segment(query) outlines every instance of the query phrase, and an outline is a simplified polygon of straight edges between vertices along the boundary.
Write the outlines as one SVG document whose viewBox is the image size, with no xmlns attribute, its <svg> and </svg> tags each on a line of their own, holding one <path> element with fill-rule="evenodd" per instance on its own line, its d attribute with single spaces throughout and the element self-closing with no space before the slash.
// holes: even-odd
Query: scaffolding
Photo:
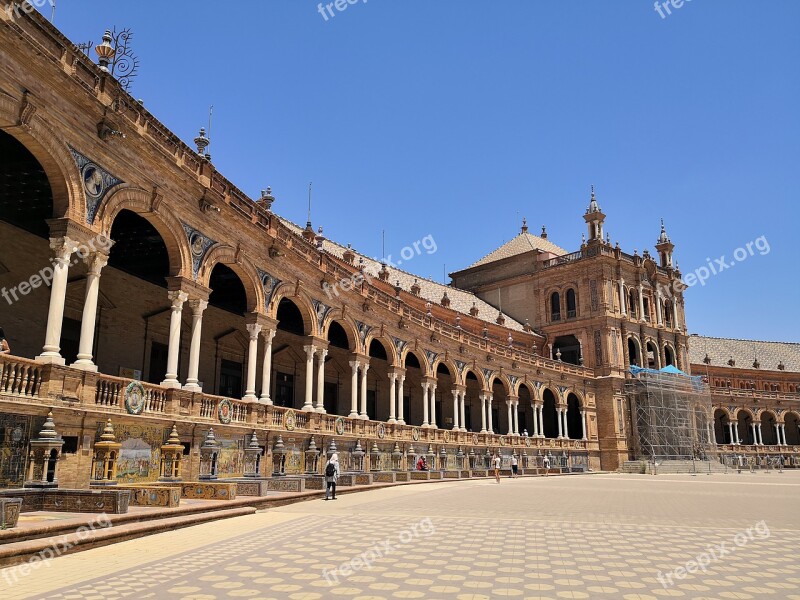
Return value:
<svg viewBox="0 0 800 600">
<path fill-rule="evenodd" d="M 700 377 L 692 377 L 674 369 L 670 371 L 647 369 L 631 366 L 631 378 L 627 380 L 625 388 L 630 405 L 633 429 L 633 448 L 637 458 L 651 461 L 707 459 L 709 450 L 713 447 L 710 440 L 712 407 L 710 390 Z"/>
</svg>

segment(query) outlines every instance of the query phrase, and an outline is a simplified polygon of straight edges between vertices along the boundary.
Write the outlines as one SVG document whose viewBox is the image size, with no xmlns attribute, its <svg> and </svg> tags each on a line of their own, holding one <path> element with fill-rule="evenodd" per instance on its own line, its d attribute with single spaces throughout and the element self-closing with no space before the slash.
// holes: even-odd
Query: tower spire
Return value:
<svg viewBox="0 0 800 600">
<path fill-rule="evenodd" d="M 585 213 L 584 218 L 587 224 L 588 230 L 588 242 L 590 243 L 598 241 L 602 243 L 603 239 L 603 227 L 605 216 L 600 208 L 596 198 L 594 185 L 591 185 L 590 203 Z"/>
</svg>

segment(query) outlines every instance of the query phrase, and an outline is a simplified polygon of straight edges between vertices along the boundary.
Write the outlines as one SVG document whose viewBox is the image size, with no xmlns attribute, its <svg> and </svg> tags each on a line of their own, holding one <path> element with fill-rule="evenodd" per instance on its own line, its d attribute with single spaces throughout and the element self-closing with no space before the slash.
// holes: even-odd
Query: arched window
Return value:
<svg viewBox="0 0 800 600">
<path fill-rule="evenodd" d="M 664 353 L 666 366 L 674 365 L 675 361 L 674 354 L 670 346 L 664 346 Z M 716 381 L 715 385 L 720 388 L 721 382 Z"/>
<path fill-rule="evenodd" d="M 558 292 L 553 292 L 551 296 L 551 321 L 560 321 L 561 317 L 560 296 Z"/>
<path fill-rule="evenodd" d="M 663 304 L 663 319 L 664 323 L 667 328 L 672 328 L 672 322 L 673 314 L 672 303 L 669 301 L 665 301 Z"/>
<path fill-rule="evenodd" d="M 566 294 L 567 312 L 567 318 L 572 318 L 576 317 L 576 297 L 574 289 L 568 289 Z"/>
<path fill-rule="evenodd" d="M 638 319 L 638 300 L 636 291 L 632 289 L 629 292 L 628 299 L 629 313 L 632 319 Z"/>
</svg>

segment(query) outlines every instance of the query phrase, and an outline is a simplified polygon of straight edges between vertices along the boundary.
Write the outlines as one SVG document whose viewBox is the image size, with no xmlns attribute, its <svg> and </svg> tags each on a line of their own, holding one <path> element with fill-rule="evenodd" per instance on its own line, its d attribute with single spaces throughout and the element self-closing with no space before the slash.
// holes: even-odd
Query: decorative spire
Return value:
<svg viewBox="0 0 800 600">
<path fill-rule="evenodd" d="M 541 236 L 539 236 L 543 239 L 547 239 L 547 234 L 545 225 L 542 225 L 542 229 Z"/>
<path fill-rule="evenodd" d="M 173 424 L 173 427 L 170 433 L 168 440 L 168 445 L 181 445 L 181 443 L 177 429 L 176 424 Z M 109 426 L 111 425 L 110 419 L 108 422 Z M 113 428 L 112 433 L 113 435 Z"/>
<path fill-rule="evenodd" d="M 520 232 L 524 234 L 528 232 L 528 230 L 527 222 L 526 218 L 523 218 L 522 227 Z"/>
<path fill-rule="evenodd" d="M 110 442 L 115 442 L 115 434 L 114 429 L 112 423 L 110 419 L 108 419 L 103 433 L 100 437 L 101 441 Z"/>
<path fill-rule="evenodd" d="M 254 430 L 252 434 L 249 446 L 250 449 L 260 449 L 259 445 L 256 431 Z M 313 437 L 312 440 L 313 442 Z"/>
<path fill-rule="evenodd" d="M 663 218 L 661 218 L 661 230 L 660 235 L 658 241 L 659 244 L 668 243 L 670 243 L 670 240 L 666 232 Z"/>
<path fill-rule="evenodd" d="M 591 189 L 591 195 L 590 202 L 589 206 L 587 210 L 587 214 L 596 213 L 602 212 L 596 200 L 594 188 L 592 184 Z"/>
<path fill-rule="evenodd" d="M 39 439 L 46 439 L 51 440 L 57 438 L 57 434 L 55 428 L 52 411 L 50 411 L 47 416 L 46 420 L 41 431 L 39 433 Z M 111 431 L 113 437 L 113 427 Z M 109 422 L 110 425 L 110 419 Z"/>
</svg>

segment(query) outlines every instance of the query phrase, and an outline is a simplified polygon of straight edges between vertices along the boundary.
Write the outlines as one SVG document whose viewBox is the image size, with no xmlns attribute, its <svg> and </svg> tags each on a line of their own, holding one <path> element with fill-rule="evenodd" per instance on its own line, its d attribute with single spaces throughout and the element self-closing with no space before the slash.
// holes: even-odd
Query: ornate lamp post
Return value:
<svg viewBox="0 0 800 600">
<path fill-rule="evenodd" d="M 319 453 L 320 453 L 316 446 L 314 438 L 312 437 L 309 443 L 308 449 L 305 452 L 305 471 L 309 474 L 314 474 L 318 472 Z"/>
<path fill-rule="evenodd" d="M 109 71 L 108 67 L 116 52 L 115 48 L 111 46 L 112 39 L 111 30 L 106 30 L 102 38 L 102 44 L 95 46 L 95 50 L 98 55 L 98 62 L 101 69 L 107 72 Z"/>
<path fill-rule="evenodd" d="M 360 444 L 360 440 L 357 440 L 356 446 L 352 453 L 353 463 L 353 471 L 360 472 L 364 471 L 364 459 L 365 453 L 363 449 Z"/>
<path fill-rule="evenodd" d="M 255 431 L 253 431 L 249 444 L 244 450 L 244 477 L 256 478 L 261 476 L 260 473 L 260 469 L 262 453 L 262 449 L 259 445 L 257 435 Z"/>
<path fill-rule="evenodd" d="M 400 471 L 402 468 L 402 460 L 403 454 L 399 446 L 399 442 L 395 442 L 395 444 L 391 454 L 392 468 L 395 471 Z"/>
<path fill-rule="evenodd" d="M 177 425 L 173 424 L 167 443 L 161 446 L 161 464 L 159 482 L 182 482 L 182 459 L 184 447 L 180 440 L 177 429 Z"/>
<path fill-rule="evenodd" d="M 28 477 L 23 486 L 27 488 L 58 488 L 57 476 L 58 462 L 64 441 L 56 434 L 52 412 L 49 412 L 43 427 L 39 433 L 39 437 L 30 441 L 30 463 Z"/>
<path fill-rule="evenodd" d="M 471 447 L 468 455 L 469 467 L 472 470 L 476 469 L 478 457 L 476 453 L 475 452 L 474 447 Z"/>
<path fill-rule="evenodd" d="M 286 449 L 281 435 L 279 434 L 273 447 L 272 457 L 273 463 L 273 469 L 272 476 L 285 476 L 285 461 Z"/>
<path fill-rule="evenodd" d="M 458 470 L 462 470 L 464 467 L 464 454 L 463 449 L 459 446 L 456 456 L 456 465 Z"/>
<path fill-rule="evenodd" d="M 448 455 L 446 448 L 442 445 L 439 455 L 440 459 L 439 464 L 439 469 L 443 471 L 447 469 Z"/>
<path fill-rule="evenodd" d="M 376 441 L 373 440 L 372 446 L 370 450 L 370 471 L 380 471 L 380 451 L 377 445 Z"/>
<path fill-rule="evenodd" d="M 433 449 L 432 444 L 430 444 L 427 452 L 428 466 L 428 470 L 434 470 L 436 462 L 436 454 Z"/>
<path fill-rule="evenodd" d="M 210 428 L 204 441 L 200 449 L 200 471 L 199 480 L 213 480 L 217 479 L 218 467 L 218 461 L 220 446 L 219 442 L 216 440 L 213 428 Z"/>
<path fill-rule="evenodd" d="M 94 447 L 92 471 L 93 475 L 92 485 L 112 486 L 117 484 L 116 478 L 117 470 L 117 460 L 121 446 L 116 440 L 113 426 L 109 418 L 99 442 L 95 443 Z"/>
</svg>

